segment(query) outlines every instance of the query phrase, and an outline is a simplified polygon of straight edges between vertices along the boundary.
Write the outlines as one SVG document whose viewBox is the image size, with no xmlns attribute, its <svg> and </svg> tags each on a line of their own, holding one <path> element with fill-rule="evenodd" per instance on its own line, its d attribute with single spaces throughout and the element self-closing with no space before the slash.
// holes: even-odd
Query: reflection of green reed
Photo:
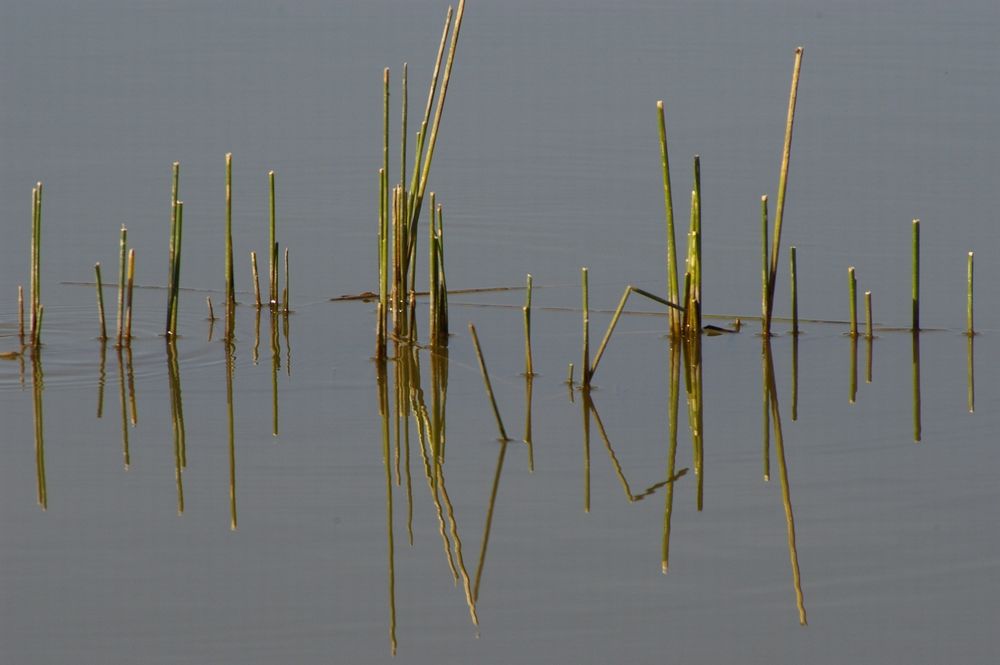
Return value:
<svg viewBox="0 0 1000 665">
<path fill-rule="evenodd" d="M 969 413 L 974 413 L 975 409 L 975 393 L 974 370 L 974 338 L 970 334 L 967 340 L 967 405 Z"/>
<path fill-rule="evenodd" d="M 797 421 L 798 411 L 798 334 L 793 336 L 792 345 L 792 379 L 791 383 L 792 397 L 792 414 L 791 412 L 792 422 Z"/>
<path fill-rule="evenodd" d="M 534 463 L 532 429 L 532 402 L 533 382 L 534 378 L 533 374 L 525 374 L 525 427 L 523 441 L 527 446 L 528 456 L 528 466 L 529 472 L 534 472 Z"/>
<path fill-rule="evenodd" d="M 172 422 L 175 468 L 175 478 L 177 493 L 177 507 L 179 515 L 184 512 L 184 502 L 183 471 L 186 467 L 186 441 L 178 358 L 176 344 L 173 338 L 167 337 L 166 348 Z"/>
<path fill-rule="evenodd" d="M 493 519 L 496 500 L 508 442 L 505 437 L 501 442 L 493 481 L 490 496 L 487 513 L 484 523 L 484 529 L 472 595 L 473 601 L 478 601 L 480 584 L 484 568 Z"/>
<path fill-rule="evenodd" d="M 763 352 L 761 358 L 762 370 L 761 374 L 762 380 L 762 456 L 763 478 L 766 483 L 770 480 L 770 418 L 769 411 L 770 405 L 769 392 L 767 388 L 767 377 L 766 368 L 767 358 Z"/>
<path fill-rule="evenodd" d="M 675 475 L 675 461 L 676 461 L 679 400 L 680 354 L 680 347 L 672 344 L 670 348 L 670 390 L 668 406 L 668 420 L 669 424 L 668 437 L 667 477 L 672 479 Z M 662 551 L 661 557 L 662 573 L 667 574 L 669 566 L 669 551 L 674 488 L 674 483 L 669 483 L 665 491 L 665 500 L 663 524 Z"/>
<path fill-rule="evenodd" d="M 850 353 L 849 396 L 849 403 L 854 404 L 856 400 L 857 386 L 857 337 L 852 335 L 850 339 Z"/>
<path fill-rule="evenodd" d="M 687 469 L 683 469 L 675 475 L 670 473 L 665 480 L 656 482 L 637 494 L 633 493 L 612 445 L 600 416 L 589 391 L 584 391 L 582 399 L 587 403 L 586 408 L 591 414 L 597 426 L 599 435 L 603 441 L 614 471 L 624 491 L 627 500 L 631 503 L 639 501 L 653 494 L 659 489 L 671 483 L 678 478 L 686 474 Z"/>
<path fill-rule="evenodd" d="M 703 507 L 704 481 L 703 394 L 702 386 L 701 337 L 695 336 L 687 339 L 684 344 L 685 358 L 685 383 L 687 395 L 688 421 L 691 430 L 693 451 L 694 469 L 697 479 L 697 511 L 701 511 Z"/>
<path fill-rule="evenodd" d="M 920 377 L 920 345 L 919 332 L 914 332 L 911 337 L 912 341 L 912 373 L 913 395 L 913 432 L 914 442 L 921 442 L 921 400 Z"/>
<path fill-rule="evenodd" d="M 763 344 L 763 352 L 765 359 L 765 371 L 774 434 L 775 450 L 781 484 L 783 505 L 786 519 L 787 541 L 799 619 L 801 625 L 807 625 L 807 616 L 804 602 L 796 542 L 796 536 L 794 518 L 792 507 L 787 467 L 774 371 L 769 339 L 765 337 Z"/>
<path fill-rule="evenodd" d="M 96 417 L 99 419 L 103 417 L 104 392 L 106 380 L 106 353 L 107 347 L 106 340 L 101 340 L 98 383 L 97 412 Z"/>
<path fill-rule="evenodd" d="M 389 405 L 386 362 L 385 358 L 379 358 L 376 364 L 377 370 L 377 384 L 379 407 L 382 424 L 382 455 L 385 472 L 387 546 L 388 571 L 388 594 L 390 614 L 389 635 L 391 651 L 394 656 L 397 648 L 396 630 L 394 551 L 392 477 L 390 461 Z"/>
<path fill-rule="evenodd" d="M 38 504 L 44 510 L 48 509 L 45 463 L 44 436 L 43 393 L 44 388 L 43 373 L 41 358 L 41 350 L 36 346 L 31 352 L 34 426 L 34 435 Z"/>
<path fill-rule="evenodd" d="M 583 462 L 584 472 L 584 512 L 590 513 L 591 495 L 591 471 L 590 448 L 590 433 L 591 419 L 590 415 L 591 403 L 589 399 L 581 399 L 581 408 L 583 432 L 583 450 L 584 458 Z M 588 391 L 584 389 L 583 391 L 584 395 Z M 571 399 L 573 394 L 571 390 Z"/>
<path fill-rule="evenodd" d="M 236 493 L 236 467 L 233 386 L 235 357 L 235 346 L 232 342 L 232 338 L 228 337 L 225 342 L 226 368 L 226 389 L 228 438 L 229 476 L 229 486 L 231 529 L 235 531 L 238 527 Z"/>
<path fill-rule="evenodd" d="M 118 363 L 119 379 L 119 391 L 121 411 L 122 444 L 123 460 L 124 468 L 128 471 L 131 461 L 128 428 L 129 412 L 127 396 L 125 364 L 123 357 L 123 346 L 118 346 L 116 350 Z"/>
<path fill-rule="evenodd" d="M 276 437 L 279 435 L 278 385 L 278 378 L 281 362 L 281 358 L 280 335 L 278 327 L 278 318 L 272 310 L 270 317 L 271 347 L 272 356 L 271 371 L 272 395 L 272 435 Z"/>
</svg>

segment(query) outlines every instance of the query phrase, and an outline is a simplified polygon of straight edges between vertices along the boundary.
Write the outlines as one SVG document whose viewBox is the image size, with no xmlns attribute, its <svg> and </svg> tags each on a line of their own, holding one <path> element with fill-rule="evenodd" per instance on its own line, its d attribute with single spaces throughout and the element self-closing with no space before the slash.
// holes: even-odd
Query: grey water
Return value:
<svg viewBox="0 0 1000 665">
<path fill-rule="evenodd" d="M 447 367 L 447 509 L 424 460 L 416 421 L 400 429 L 397 484 L 395 404 L 411 404 L 413 385 L 395 386 L 403 361 L 391 358 L 382 382 L 374 355 L 374 305 L 328 298 L 375 289 L 376 173 L 381 164 L 381 69 L 392 69 L 392 182 L 396 181 L 400 64 L 410 64 L 410 130 L 423 105 L 446 2 L 0 2 L 0 352 L 18 351 L 16 285 L 27 285 L 31 186 L 44 181 L 42 261 L 43 349 L 0 363 L 0 406 L 5 432 L 0 458 L 0 661 L 53 663 L 444 662 L 994 662 L 999 652 L 998 390 L 997 187 L 1000 7 L 993 3 L 506 2 L 469 0 L 430 183 L 445 208 L 449 287 L 519 286 L 530 271 L 535 281 L 530 446 L 526 445 L 521 292 L 454 295 L 447 360 L 419 351 L 421 386 L 430 408 L 432 375 Z M 625 284 L 665 291 L 663 204 L 654 103 L 664 99 L 675 193 L 690 187 L 692 155 L 702 157 L 704 308 L 721 326 L 743 316 L 744 331 L 702 340 L 703 449 L 693 447 L 682 367 L 675 475 L 667 486 L 672 357 L 662 316 L 625 316 L 602 362 L 589 403 L 564 384 L 568 362 L 580 367 L 579 267 L 589 266 L 592 337 L 600 337 Z M 805 46 L 776 300 L 780 317 L 788 313 L 787 247 L 797 246 L 801 317 L 841 321 L 847 318 L 847 266 L 854 266 L 883 329 L 910 324 L 910 220 L 922 219 L 921 336 L 882 329 L 871 345 L 871 383 L 863 338 L 854 359 L 844 323 L 805 323 L 797 343 L 782 320 L 770 349 L 785 445 L 762 448 L 762 342 L 752 317 L 760 310 L 759 196 L 774 200 L 794 47 Z M 113 282 L 120 225 L 127 224 L 141 287 L 162 287 L 166 277 L 171 162 L 180 161 L 185 227 L 177 364 L 162 339 L 164 290 L 138 288 L 131 353 L 97 341 L 93 263 Z M 291 316 L 255 321 L 248 255 L 267 246 L 267 171 L 276 171 L 279 242 L 291 252 Z M 234 153 L 234 235 L 239 306 L 232 354 L 206 319 L 205 295 L 222 311 L 224 153 Z M 499 443 L 465 322 L 478 330 L 511 443 Z M 966 253 L 977 252 L 976 338 L 964 337 Z M 662 573 L 664 518 L 670 498 L 669 572 Z M 184 416 L 184 463 L 180 463 L 175 422 L 178 404 Z M 383 450 L 382 385 L 389 410 L 389 450 Z"/>
</svg>

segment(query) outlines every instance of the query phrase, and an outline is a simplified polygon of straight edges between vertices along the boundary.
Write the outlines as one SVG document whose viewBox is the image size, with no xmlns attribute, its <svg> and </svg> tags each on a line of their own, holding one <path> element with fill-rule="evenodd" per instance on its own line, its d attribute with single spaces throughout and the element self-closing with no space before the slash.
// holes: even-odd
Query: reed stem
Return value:
<svg viewBox="0 0 1000 665">
<path fill-rule="evenodd" d="M 668 145 L 666 136 L 664 112 L 664 103 L 661 99 L 657 104 L 657 110 L 665 211 L 667 242 L 667 256 L 668 300 L 679 303 L 679 292 L 675 236 L 669 168 Z M 670 311 L 669 316 L 671 335 L 675 337 L 680 336 L 680 317 L 676 312 Z"/>
<path fill-rule="evenodd" d="M 284 251 L 284 274 L 285 286 L 283 287 L 282 302 L 283 311 L 288 314 L 289 310 L 289 250 L 287 246 Z"/>
<path fill-rule="evenodd" d="M 568 365 L 568 371 L 566 383 L 571 386 L 574 384 L 574 365 L 571 361 Z"/>
<path fill-rule="evenodd" d="M 857 321 L 856 282 L 854 267 L 848 267 L 849 302 L 850 306 L 850 335 L 856 338 L 858 334 Z"/>
<path fill-rule="evenodd" d="M 19 284 L 18 287 L 18 324 L 19 338 L 22 344 L 24 339 L 24 293 L 23 286 Z M 98 290 L 99 296 L 101 295 L 100 289 Z M 103 307 L 101 309 L 103 313 Z"/>
<path fill-rule="evenodd" d="M 866 339 L 873 339 L 872 301 L 872 295 L 871 291 L 866 291 L 865 294 L 866 329 Z"/>
<path fill-rule="evenodd" d="M 797 94 L 803 51 L 803 47 L 796 47 L 795 56 L 786 123 L 786 128 L 779 179 L 778 197 L 774 223 L 773 242 L 771 252 L 771 263 L 768 287 L 768 312 L 765 318 L 765 333 L 770 334 L 776 278 L 780 248 L 780 242 L 786 194 Z"/>
<path fill-rule="evenodd" d="M 127 283 L 126 293 L 125 324 L 125 333 L 124 337 L 127 343 L 130 344 L 131 338 L 133 303 L 134 276 L 135 266 L 135 250 L 130 248 L 128 256 Z"/>
<path fill-rule="evenodd" d="M 99 262 L 95 264 L 95 269 L 97 293 L 97 300 L 100 330 L 100 335 L 99 339 L 103 341 L 107 340 L 105 317 L 102 280 L 101 271 L 101 265 Z M 23 337 L 23 309 L 20 318 L 20 328 Z M 21 304 L 21 288 L 19 285 L 19 307 Z"/>
<path fill-rule="evenodd" d="M 214 308 L 212 303 L 211 296 L 206 296 L 206 303 L 208 311 L 208 320 L 213 323 L 216 319 L 214 312 Z"/>
<path fill-rule="evenodd" d="M 589 300 L 588 269 L 584 267 L 581 271 L 582 303 L 583 329 L 582 358 L 581 362 L 582 372 L 582 386 L 587 390 L 590 386 L 590 380 L 592 372 L 592 368 L 590 364 L 589 353 Z"/>
<path fill-rule="evenodd" d="M 526 278 L 525 301 L 523 308 L 523 313 L 525 340 L 525 374 L 528 378 L 534 376 L 532 352 L 531 347 L 531 311 L 532 289 L 532 274 L 527 274 Z"/>
<path fill-rule="evenodd" d="M 974 329 L 974 252 L 968 252 L 967 269 L 967 333 L 970 337 L 975 334 Z"/>
<path fill-rule="evenodd" d="M 183 219 L 184 203 L 178 199 L 176 209 L 177 218 L 176 227 L 176 238 L 173 271 L 173 293 L 170 311 L 170 334 L 176 336 L 177 332 L 178 305 L 179 301 L 181 259 L 182 247 Z"/>
<path fill-rule="evenodd" d="M 227 301 L 235 302 L 234 265 L 233 258 L 232 225 L 232 153 L 226 153 L 225 158 L 226 184 L 225 189 L 226 212 L 225 217 L 225 263 L 226 297 Z"/>
<path fill-rule="evenodd" d="M 912 223 L 912 332 L 919 332 L 919 277 L 920 265 L 919 256 L 920 234 L 920 223 L 919 219 L 914 219 Z"/>
<path fill-rule="evenodd" d="M 799 334 L 798 315 L 797 278 L 796 246 L 790 246 L 790 275 L 791 299 L 792 334 L 796 336 Z"/>
<path fill-rule="evenodd" d="M 270 284 L 269 299 L 271 306 L 276 305 L 279 296 L 278 289 L 278 248 L 276 240 L 276 211 L 275 188 L 275 172 L 272 170 L 268 172 L 269 200 L 269 274 Z"/>
<path fill-rule="evenodd" d="M 117 338 L 116 345 L 121 346 L 124 333 L 125 301 L 127 262 L 127 228 L 122 224 L 120 232 L 120 251 L 119 272 L 117 302 L 117 315 L 116 324 Z"/>
<path fill-rule="evenodd" d="M 168 245 L 167 308 L 165 330 L 165 334 L 171 334 L 172 305 L 174 296 L 174 275 L 176 234 L 177 230 L 177 205 L 179 193 L 179 179 L 180 163 L 175 161 L 172 165 L 171 210 L 170 232 Z"/>
<path fill-rule="evenodd" d="M 768 197 L 765 195 L 761 195 L 761 227 L 762 271 L 761 275 L 762 297 L 762 320 L 766 321 L 768 313 L 768 301 L 769 255 L 768 244 L 769 236 L 768 230 L 769 225 L 768 220 Z"/>
<path fill-rule="evenodd" d="M 484 358 L 481 349 L 475 327 L 471 322 L 468 326 L 474 344 L 475 350 L 487 393 L 493 410 L 500 435 L 501 441 L 506 442 L 510 440 L 506 433 L 495 399 Z"/>
<path fill-rule="evenodd" d="M 259 280 L 257 257 L 255 252 L 251 250 L 250 254 L 252 271 L 252 275 L 256 307 L 260 308 L 262 305 Z"/>
</svg>

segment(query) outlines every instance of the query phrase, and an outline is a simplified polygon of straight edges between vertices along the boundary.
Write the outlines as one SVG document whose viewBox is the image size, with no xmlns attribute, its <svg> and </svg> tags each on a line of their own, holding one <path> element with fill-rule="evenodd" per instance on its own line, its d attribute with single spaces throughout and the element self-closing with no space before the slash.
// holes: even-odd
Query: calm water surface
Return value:
<svg viewBox="0 0 1000 665">
<path fill-rule="evenodd" d="M 63 3 L 0 5 L 0 351 L 16 350 L 16 284 L 27 282 L 30 186 L 44 180 L 44 349 L 0 364 L 0 654 L 4 662 L 995 662 L 1000 611 L 997 445 L 999 295 L 982 286 L 977 292 L 977 329 L 971 353 L 964 329 L 965 252 L 978 252 L 977 282 L 996 282 L 997 107 L 1000 102 L 996 3 L 634 3 L 469 1 L 430 186 L 447 212 L 449 285 L 456 288 L 521 284 L 530 271 L 536 290 L 533 341 L 537 377 L 523 378 L 520 292 L 453 296 L 448 356 L 401 347 L 383 370 L 373 361 L 373 305 L 328 298 L 375 288 L 375 172 L 380 166 L 381 68 L 410 62 L 411 121 L 422 101 L 446 5 L 425 1 L 324 3 Z M 923 219 L 922 335 L 882 331 L 853 349 L 843 325 L 806 323 L 800 340 L 781 334 L 766 355 L 751 323 L 738 335 L 705 337 L 699 365 L 664 339 L 661 316 L 625 316 L 587 398 L 564 384 L 567 362 L 580 368 L 578 267 L 590 266 L 593 336 L 601 334 L 625 283 L 664 291 L 661 189 L 654 102 L 665 99 L 675 188 L 688 187 L 691 155 L 700 153 L 704 191 L 704 294 L 706 311 L 751 316 L 759 308 L 759 195 L 774 197 L 793 49 L 805 45 L 784 243 L 797 245 L 803 318 L 845 319 L 847 265 L 884 326 L 906 326 L 909 316 L 909 220 Z M 186 201 L 183 286 L 208 290 L 219 305 L 222 287 L 223 154 L 235 153 L 234 233 L 240 296 L 247 303 L 250 275 L 247 254 L 266 245 L 266 171 L 278 172 L 278 239 L 290 250 L 293 315 L 272 323 L 240 307 L 232 350 L 208 324 L 203 291 L 184 291 L 175 355 L 160 336 L 165 292 L 139 289 L 131 353 L 97 341 L 91 277 L 96 260 L 109 278 L 121 223 L 137 253 L 137 283 L 162 286 L 166 268 L 170 162 L 182 162 L 181 197 Z M 500 444 L 465 323 L 475 321 L 512 441 Z M 424 405 L 436 433 L 445 424 L 445 462 L 407 409 Z M 783 431 L 762 439 L 763 398 L 776 399 Z M 777 289 L 780 315 L 788 302 L 785 271 Z M 676 446 L 671 446 L 672 395 L 677 394 Z"/>
</svg>

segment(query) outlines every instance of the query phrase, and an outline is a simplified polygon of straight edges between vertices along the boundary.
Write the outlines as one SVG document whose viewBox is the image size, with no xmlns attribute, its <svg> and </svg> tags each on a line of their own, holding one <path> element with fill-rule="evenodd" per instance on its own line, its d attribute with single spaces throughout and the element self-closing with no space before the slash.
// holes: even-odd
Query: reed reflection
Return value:
<svg viewBox="0 0 1000 665">
<path fill-rule="evenodd" d="M 177 509 L 179 515 L 184 513 L 184 498 L 183 475 L 186 464 L 186 440 L 178 357 L 175 338 L 171 336 L 166 339 L 166 349 L 171 409 L 173 441 L 175 464 L 175 479 L 177 494 Z"/>
<path fill-rule="evenodd" d="M 866 384 L 871 384 L 873 380 L 873 351 L 874 337 L 869 335 L 865 338 L 866 346 Z"/>
<path fill-rule="evenodd" d="M 700 513 L 703 509 L 704 485 L 704 448 L 703 427 L 704 423 L 703 394 L 702 341 L 699 334 L 684 340 L 685 378 L 688 412 L 688 421 L 692 439 L 694 470 L 697 480 L 697 509 Z"/>
<path fill-rule="evenodd" d="M 226 390 L 228 437 L 229 478 L 229 497 L 231 522 L 230 527 L 233 531 L 237 530 L 238 524 L 236 490 L 236 468 L 235 445 L 234 408 L 233 389 L 235 358 L 235 347 L 231 335 L 227 335 L 224 340 L 226 373 Z"/>
<path fill-rule="evenodd" d="M 98 390 L 96 416 L 99 419 L 103 417 L 104 394 L 106 379 L 106 362 L 107 340 L 102 338 L 100 348 L 98 386 Z"/>
<path fill-rule="evenodd" d="M 913 432 L 914 442 L 921 442 L 921 399 L 920 376 L 920 346 L 919 331 L 914 331 L 911 336 L 912 344 L 912 373 L 913 395 Z"/>
<path fill-rule="evenodd" d="M 378 394 L 379 412 L 382 424 L 381 431 L 381 438 L 382 458 L 385 472 L 386 511 L 388 600 L 390 613 L 389 636 L 391 651 L 394 656 L 397 650 L 396 627 L 394 551 L 392 475 L 389 458 L 390 452 L 389 406 L 386 359 L 383 357 L 376 360 L 377 375 L 376 382 Z"/>
<path fill-rule="evenodd" d="M 850 369 L 849 392 L 849 403 L 853 405 L 856 401 L 857 385 L 857 335 L 850 335 Z"/>
<path fill-rule="evenodd" d="M 277 316 L 272 308 L 270 315 L 271 351 L 272 360 L 271 367 L 272 393 L 272 435 L 276 438 L 279 434 L 278 382 L 278 376 L 281 364 L 281 359 L 280 336 Z"/>
<path fill-rule="evenodd" d="M 789 556 L 792 572 L 793 584 L 800 625 L 807 625 L 807 616 L 804 603 L 796 541 L 795 525 L 790 492 L 787 461 L 785 455 L 784 444 L 774 370 L 769 337 L 763 339 L 763 351 L 771 416 L 774 434 L 775 452 L 778 468 L 782 494 L 782 498 L 786 520 L 787 540 Z"/>
<path fill-rule="evenodd" d="M 123 462 L 125 470 L 129 470 L 131 462 L 128 425 L 129 415 L 128 394 L 126 377 L 125 364 L 123 357 L 123 346 L 116 346 L 116 352 L 118 364 L 119 380 L 119 391 L 121 414 L 122 448 Z"/>
<path fill-rule="evenodd" d="M 798 411 L 798 354 L 799 334 L 796 330 L 792 337 L 792 371 L 791 391 L 792 393 L 791 412 L 792 422 L 797 421 Z"/>
<path fill-rule="evenodd" d="M 974 413 L 975 409 L 975 390 L 974 367 L 974 338 L 973 334 L 969 334 L 967 340 L 967 407 L 969 413 Z"/>
<path fill-rule="evenodd" d="M 37 501 L 42 510 L 47 510 L 48 502 L 45 463 L 43 398 L 44 380 L 40 346 L 35 345 L 31 351 L 33 405 L 34 425 L 34 437 L 36 473 Z"/>
<path fill-rule="evenodd" d="M 680 347 L 676 344 L 671 344 L 669 360 L 670 382 L 668 409 L 668 433 L 667 478 L 673 478 L 675 474 L 677 443 L 679 400 L 680 362 Z M 674 489 L 674 483 L 669 483 L 665 491 L 665 500 L 663 526 L 661 561 L 662 574 L 668 573 L 671 524 Z"/>
<path fill-rule="evenodd" d="M 528 467 L 529 473 L 534 473 L 534 455 L 532 433 L 532 397 L 534 374 L 525 373 L 525 428 L 523 440 L 527 447 L 528 457 Z"/>
</svg>

